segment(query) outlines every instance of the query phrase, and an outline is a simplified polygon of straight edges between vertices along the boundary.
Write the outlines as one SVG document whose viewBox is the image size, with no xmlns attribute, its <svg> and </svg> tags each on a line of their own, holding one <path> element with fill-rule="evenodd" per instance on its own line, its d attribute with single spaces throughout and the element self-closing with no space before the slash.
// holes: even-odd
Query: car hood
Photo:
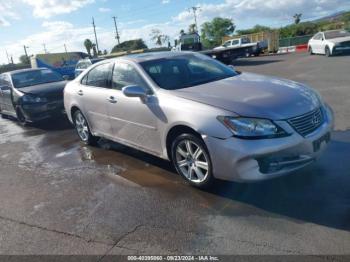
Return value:
<svg viewBox="0 0 350 262">
<path fill-rule="evenodd" d="M 320 102 L 318 96 L 315 91 L 301 84 L 288 80 L 270 77 L 249 73 L 242 73 L 242 74 L 229 78 L 209 83 L 188 88 L 171 91 L 176 96 L 206 104 L 230 111 L 242 116 L 250 117 L 265 118 L 276 120 L 286 119 L 304 114 L 311 111 L 320 106 Z"/>
<path fill-rule="evenodd" d="M 62 99 L 63 97 L 63 92 L 64 88 L 67 83 L 67 81 L 59 81 L 61 82 L 56 82 L 43 84 L 39 85 L 24 87 L 17 90 L 25 94 L 30 94 L 39 96 L 44 97 L 51 96 L 55 96 L 62 95 Z"/>
<path fill-rule="evenodd" d="M 327 40 L 333 43 L 339 43 L 343 42 L 350 41 L 350 36 L 348 37 L 341 37 Z"/>
</svg>

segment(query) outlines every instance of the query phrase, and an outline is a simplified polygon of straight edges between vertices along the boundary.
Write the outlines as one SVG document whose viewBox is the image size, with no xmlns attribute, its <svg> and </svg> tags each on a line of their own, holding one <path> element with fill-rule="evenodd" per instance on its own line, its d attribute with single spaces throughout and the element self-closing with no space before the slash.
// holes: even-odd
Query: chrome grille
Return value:
<svg viewBox="0 0 350 262">
<path fill-rule="evenodd" d="M 289 119 L 288 122 L 297 132 L 303 136 L 306 136 L 314 131 L 321 126 L 324 122 L 324 116 L 321 108 L 318 108 L 318 109 L 297 117 Z"/>
</svg>

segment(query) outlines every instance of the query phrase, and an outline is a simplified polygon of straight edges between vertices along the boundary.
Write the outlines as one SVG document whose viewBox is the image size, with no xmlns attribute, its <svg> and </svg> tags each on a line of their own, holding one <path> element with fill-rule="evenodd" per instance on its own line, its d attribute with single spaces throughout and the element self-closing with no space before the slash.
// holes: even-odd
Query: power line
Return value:
<svg viewBox="0 0 350 262">
<path fill-rule="evenodd" d="M 116 38 L 119 46 L 120 42 L 120 38 L 117 25 L 116 21 L 117 17 L 113 16 L 112 18 L 113 18 L 115 26 L 116 34 Z"/>
<path fill-rule="evenodd" d="M 97 51 L 97 55 L 99 53 L 99 49 L 97 36 L 95 22 L 94 23 L 94 19 L 92 16 L 92 23 L 94 31 L 96 45 Z"/>
</svg>

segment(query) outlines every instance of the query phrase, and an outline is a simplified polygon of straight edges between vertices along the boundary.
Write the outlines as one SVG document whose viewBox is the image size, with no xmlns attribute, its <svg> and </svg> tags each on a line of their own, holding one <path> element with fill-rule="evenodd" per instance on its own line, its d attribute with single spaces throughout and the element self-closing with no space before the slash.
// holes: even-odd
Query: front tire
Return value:
<svg viewBox="0 0 350 262">
<path fill-rule="evenodd" d="M 332 56 L 331 52 L 328 46 L 326 46 L 325 50 L 325 54 L 327 58 L 328 57 Z"/>
<path fill-rule="evenodd" d="M 28 123 L 23 113 L 22 114 L 22 110 L 18 107 L 16 111 L 17 118 L 18 122 L 21 126 L 26 126 Z"/>
<path fill-rule="evenodd" d="M 179 174 L 193 186 L 201 188 L 206 188 L 210 187 L 213 183 L 214 179 L 212 173 L 212 165 L 209 153 L 205 144 L 201 139 L 191 134 L 182 134 L 175 139 L 172 144 L 171 149 L 172 161 L 174 166 Z"/>
<path fill-rule="evenodd" d="M 86 119 L 80 110 L 78 110 L 74 113 L 73 117 L 74 123 L 76 130 L 77 133 L 82 142 L 87 145 L 92 145 L 92 146 L 96 145 L 99 139 L 98 137 L 92 135 L 88 123 Z"/>
</svg>

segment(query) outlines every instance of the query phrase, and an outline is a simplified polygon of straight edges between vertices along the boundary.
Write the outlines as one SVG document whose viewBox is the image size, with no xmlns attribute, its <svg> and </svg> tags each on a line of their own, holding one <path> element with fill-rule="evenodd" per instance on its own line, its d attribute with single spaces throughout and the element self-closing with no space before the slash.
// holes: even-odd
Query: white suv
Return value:
<svg viewBox="0 0 350 262">
<path fill-rule="evenodd" d="M 325 54 L 326 56 L 330 56 L 341 53 L 350 52 L 350 33 L 344 30 L 330 30 L 332 31 L 319 32 L 309 40 L 308 46 L 308 50 L 310 54 Z"/>
</svg>

